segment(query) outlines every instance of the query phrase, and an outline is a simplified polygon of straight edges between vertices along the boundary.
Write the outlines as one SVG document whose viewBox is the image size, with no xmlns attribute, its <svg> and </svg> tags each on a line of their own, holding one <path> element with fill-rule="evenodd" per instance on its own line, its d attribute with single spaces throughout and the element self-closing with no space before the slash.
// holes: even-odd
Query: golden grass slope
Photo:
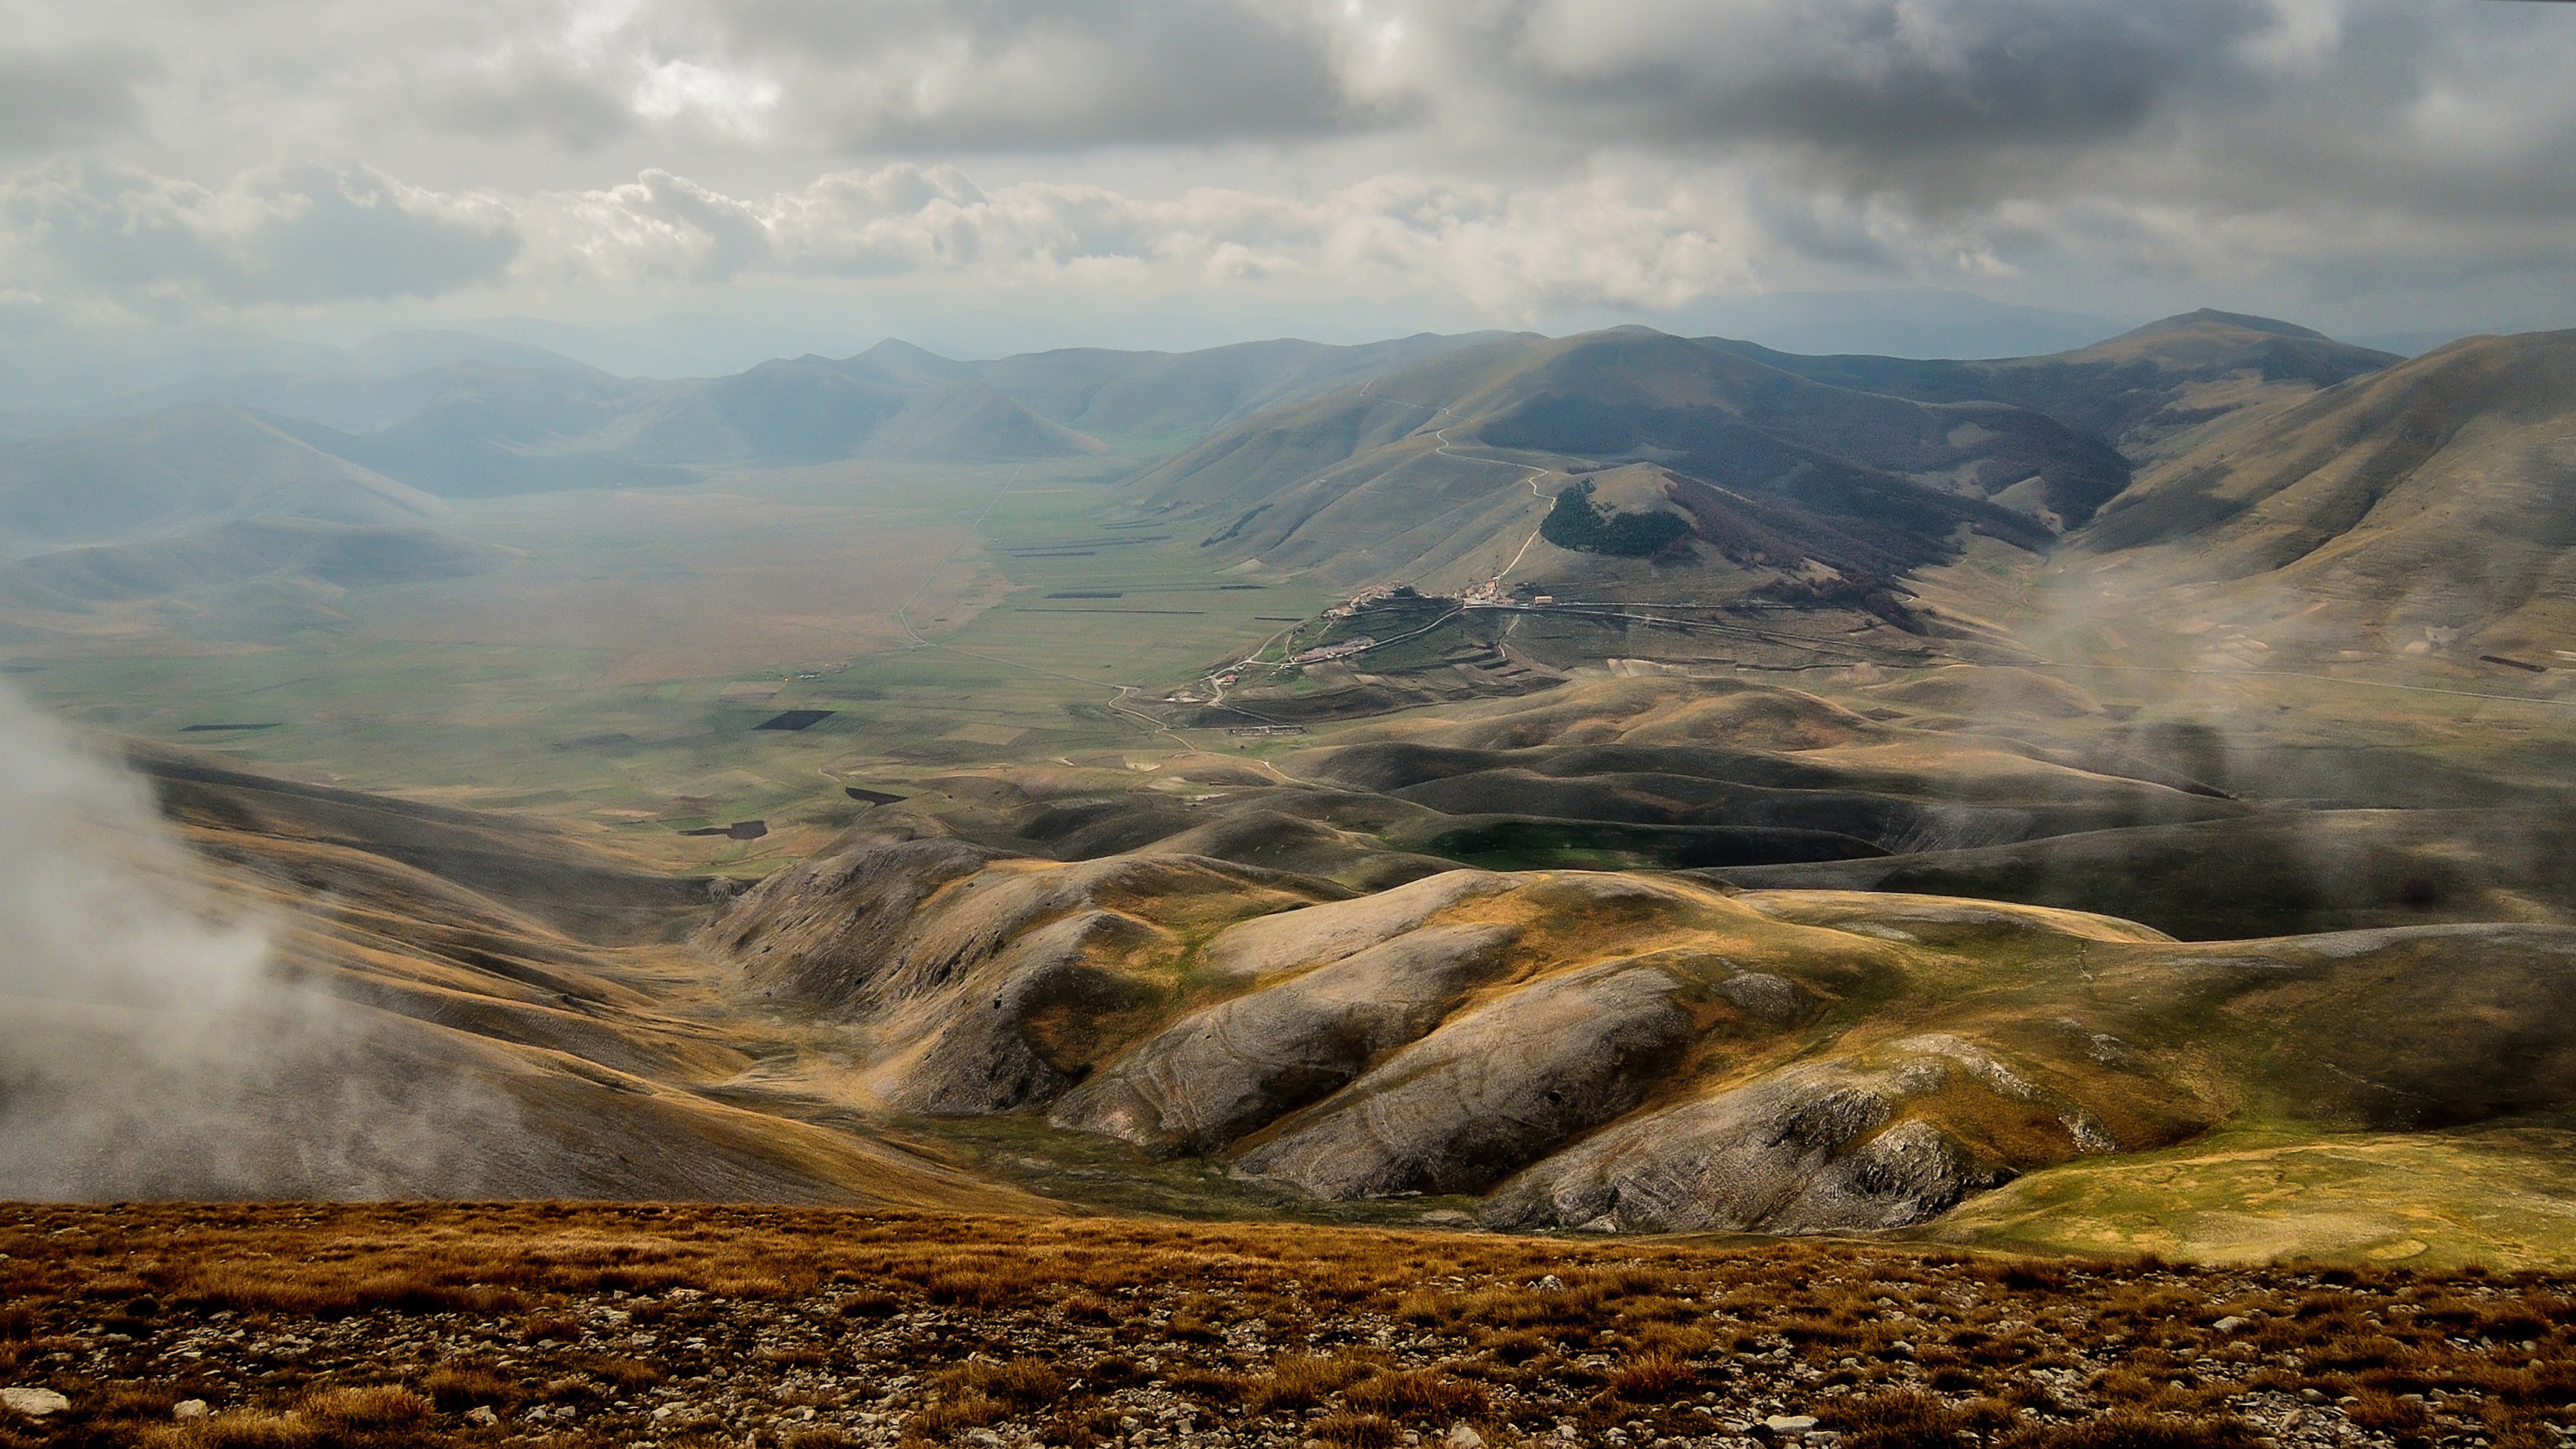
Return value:
<svg viewBox="0 0 2576 1449">
<path fill-rule="evenodd" d="M 2030 1175 L 1916 1231 L 1930 1240 L 2024 1253 L 2149 1253 L 2204 1262 L 2262 1263 L 2300 1257 L 2432 1267 L 2498 1262 L 2556 1271 L 2576 1266 L 2576 1136 L 2561 1126 L 2505 1124 L 2420 1133 L 2308 1135 L 2279 1129 L 2228 1133 L 2189 1146 L 2113 1160 L 2072 1164 Z"/>
<path fill-rule="evenodd" d="M 1353 901 L 1341 887 L 1175 854 L 1058 864 L 926 839 L 859 842 L 843 855 L 777 875 L 746 896 L 704 938 L 755 986 L 828 1013 L 882 1101 L 964 1117 L 1047 1108 L 1060 1126 L 1107 1133 L 1159 1151 L 1204 1150 L 1242 1175 L 1338 1200 L 1412 1192 L 1480 1197 L 1489 1219 L 1508 1226 L 1822 1229 L 1920 1222 L 2006 1176 L 2095 1156 L 2174 1146 L 2227 1123 L 2293 1121 L 2324 1129 L 2430 1129 L 2563 1105 L 2576 1095 L 2576 933 L 2559 927 L 2453 926 L 2188 945 L 2127 921 L 2044 908 L 1862 893 L 1730 890 L 1681 877 L 1559 871 L 1464 873 Z M 1769 1144 L 1728 1183 L 1674 1188 L 1688 1161 L 1747 1143 Z M 1873 1177 L 1871 1162 L 1902 1147 L 1914 1166 Z"/>
<path fill-rule="evenodd" d="M 158 748 L 140 754 L 227 910 L 269 922 L 276 970 L 346 1005 L 214 1027 L 266 1041 L 273 1056 L 246 1069 L 265 1095 L 238 1115 L 221 1104 L 183 1141 L 146 1141 L 95 1165 L 83 1195 L 616 1197 L 970 1206 L 1044 1212 L 1052 1206 L 869 1139 L 726 1104 L 707 1094 L 746 1069 L 759 1047 L 673 936 L 710 900 L 703 884 L 625 871 L 540 828 L 490 816 L 259 777 L 198 756 Z M 196 1004 L 176 1000 L 140 1011 L 59 1010 L 47 1017 L 59 1037 L 42 1051 L 114 1061 L 165 1035 L 190 1031 Z M 197 1103 L 170 1103 L 176 1123 L 199 1123 Z M 378 1124 L 352 1141 L 350 1119 Z"/>
</svg>

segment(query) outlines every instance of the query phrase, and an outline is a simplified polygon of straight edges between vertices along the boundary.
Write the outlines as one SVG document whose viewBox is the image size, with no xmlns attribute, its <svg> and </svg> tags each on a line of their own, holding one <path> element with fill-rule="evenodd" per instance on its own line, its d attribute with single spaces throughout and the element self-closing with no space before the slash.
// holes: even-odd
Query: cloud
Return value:
<svg viewBox="0 0 2576 1449">
<path fill-rule="evenodd" d="M 903 164 L 828 174 L 796 190 L 739 198 L 658 169 L 618 187 L 514 196 L 438 194 L 372 172 L 293 167 L 249 172 L 216 189 L 109 165 L 54 165 L 0 178 L 0 256 L 60 292 L 120 298 L 135 308 L 220 313 L 390 296 L 432 297 L 468 288 L 694 287 L 748 280 L 1059 289 L 1110 299 L 1246 288 L 1288 297 L 1447 294 L 1494 316 L 1527 317 L 1553 305 L 1611 302 L 1666 306 L 1751 279 L 1752 216 L 1720 193 L 1596 180 L 1557 188 L 1508 188 L 1383 175 L 1312 198 L 1207 186 L 1156 199 L 1093 185 L 1030 182 L 986 190 L 956 167 Z"/>
<path fill-rule="evenodd" d="M 1522 321 L 1556 304 L 1661 306 L 1716 288 L 1967 282 L 2111 311 L 2146 308 L 2101 294 L 2209 286 L 2224 298 L 2354 295 L 2380 278 L 2434 288 L 2445 265 L 2575 298 L 2576 9 L 2463 0 L 1255 0 L 506 0 L 465 8 L 403 0 L 249 0 L 219 9 L 140 0 L 83 9 L 15 0 L 27 51 L 72 79 L 0 88 L 0 146 L 84 148 L 0 184 L 0 287 L 66 304 L 107 293 L 136 308 L 215 310 L 560 287 L 705 287 L 745 278 L 858 289 L 892 280 L 1070 288 L 1112 306 L 1237 292 L 1285 299 L 1440 295 L 1491 321 Z"/>
<path fill-rule="evenodd" d="M 1797 166 L 1756 160 L 1721 166 L 1634 165 L 1559 184 L 1506 186 L 1390 172 L 1313 195 L 1214 186 L 1154 197 L 1087 183 L 1034 181 L 984 188 L 959 167 L 910 163 L 833 172 L 791 190 L 738 196 L 661 169 L 619 186 L 515 195 L 431 192 L 370 171 L 268 167 L 213 189 L 120 167 L 55 165 L 0 179 L 0 254 L 11 258 L 19 311 L 31 317 L 83 298 L 116 300 L 143 314 L 204 316 L 396 296 L 674 293 L 741 283 L 947 295 L 983 308 L 1005 293 L 1106 310 L 1218 295 L 1280 302 L 1431 301 L 1447 314 L 1518 326 L 1576 308 L 1676 309 L 1700 298 L 1854 275 L 1967 285 L 2072 266 L 2149 283 L 2229 288 L 2294 274 L 2316 295 L 2349 295 L 2378 275 L 2413 283 L 2576 269 L 2576 236 L 2550 212 L 2426 218 L 2349 199 L 2222 207 L 2126 196 L 2010 197 L 1979 207 L 1919 208 L 1897 195 L 1815 188 Z"/>
<path fill-rule="evenodd" d="M 2077 147 L 2136 131 L 2174 97 L 2207 95 L 2232 83 L 2237 46 L 2272 29 L 2276 17 L 2268 0 L 2171 0 L 2146 6 L 2099 0 L 1754 0 L 1714 8 L 1665 0 L 1620 0 L 1604 5 L 1545 0 L 1504 40 L 1512 72 L 1563 108 L 1587 112 L 1595 124 L 1677 141 L 1756 139 L 1797 141 L 1833 152 L 1887 161 L 1957 147 Z"/>
<path fill-rule="evenodd" d="M 331 170 L 304 164 L 245 172 L 220 190 L 113 166 L 72 162 L 0 179 L 0 216 L 14 272 L 136 297 L 218 305 L 299 304 L 440 294 L 500 274 L 520 244 L 507 209 L 480 197 L 436 195 L 366 170 Z"/>
<path fill-rule="evenodd" d="M 111 44 L 91 44 L 56 53 L 30 49 L 0 50 L 0 153 L 22 153 L 47 148 L 86 143 L 129 126 L 139 111 L 135 90 L 149 68 L 149 61 L 130 49 Z"/>
<path fill-rule="evenodd" d="M 1019 0 L 497 0 L 467 8 L 410 0 L 250 0 L 221 7 L 138 0 L 83 7 L 0 0 L 27 50 L 0 54 L 0 140 L 49 145 L 130 133 L 184 148 L 193 134 L 261 150 L 233 164 L 455 138 L 515 138 L 575 156 L 616 144 L 764 151 L 847 161 L 1079 153 L 1106 147 L 1199 149 L 1250 141 L 1296 146 L 1371 135 L 1408 138 L 1448 159 L 1583 168 L 1605 148 L 1705 158 L 1745 145 L 1794 148 L 1845 186 L 1968 186 L 1984 196 L 2101 176 L 2089 163 L 2117 152 L 2131 185 L 2184 173 L 2274 174 L 2324 158 L 2341 181 L 2389 184 L 2391 168 L 2360 165 L 2396 144 L 2397 174 L 2427 179 L 2448 142 L 2471 164 L 2541 181 L 2576 107 L 2563 84 L 2576 43 L 2564 8 L 2454 0 L 1701 0 Z"/>
<path fill-rule="evenodd" d="M 1172 198 L 1139 198 L 1098 186 L 1030 182 L 986 191 L 956 168 L 907 164 L 828 175 L 801 189 L 757 199 L 734 199 L 670 174 L 650 171 L 629 186 L 532 198 L 525 207 L 530 271 L 560 284 L 603 272 L 625 283 L 712 283 L 750 276 L 960 282 L 977 287 L 1086 289 L 1108 296 L 1230 288 L 1348 296 L 1447 293 L 1496 316 L 1528 316 L 1554 305 L 1618 302 L 1666 307 L 1750 278 L 1743 215 L 1674 190 L 1596 182 L 1546 189 L 1456 185 L 1391 174 L 1308 199 L 1221 188 L 1196 188 Z"/>
<path fill-rule="evenodd" d="M 478 1134 L 504 1138 L 517 1129 L 516 1111 L 495 1088 L 461 1078 L 404 1082 L 385 1073 L 396 1049 L 385 1018 L 282 976 L 273 963 L 269 922 L 223 914 L 199 885 L 199 868 L 160 819 L 147 787 L 0 688 L 0 925 L 9 945 L 0 955 L 0 1197 L 121 1201 L 138 1197 L 377 1196 L 470 1184 Z"/>
<path fill-rule="evenodd" d="M 553 7 L 504 3 L 481 33 L 424 32 L 393 86 L 347 97 L 348 108 L 370 125 L 397 126 L 411 109 L 472 131 L 533 133 L 582 150 L 635 134 L 762 147 L 883 154 L 927 150 L 1056 153 L 1102 146 L 1313 137 L 1390 126 L 1414 115 L 1405 98 L 1374 93 L 1332 6 L 1193 0 L 1106 0 L 1074 7 L 1016 0 L 940 4 L 933 0 L 754 0 L 584 0 Z M 339 82 L 319 56 L 297 69 L 324 68 L 310 80 L 327 96 Z"/>
<path fill-rule="evenodd" d="M 1303 138 L 1397 123 L 1409 115 L 1402 99 L 1370 95 L 1349 76 L 1334 7 L 1224 3 L 1219 0 L 1107 0 L 1075 7 L 1040 3 L 846 5 L 817 0 L 773 0 L 728 8 L 728 51 L 794 80 L 801 119 L 837 147 L 866 151 L 978 148 L 1053 151 L 1136 143 L 1204 144 L 1241 138 Z"/>
</svg>

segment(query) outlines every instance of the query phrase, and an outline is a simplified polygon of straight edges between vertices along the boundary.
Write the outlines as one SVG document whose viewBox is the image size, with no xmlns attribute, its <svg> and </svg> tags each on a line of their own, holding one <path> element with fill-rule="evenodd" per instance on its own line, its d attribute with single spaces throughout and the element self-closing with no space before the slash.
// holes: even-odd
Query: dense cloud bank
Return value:
<svg viewBox="0 0 2576 1449">
<path fill-rule="evenodd" d="M 1121 0 L 1069 8 L 1014 0 L 511 0 L 466 11 L 407 0 L 225 7 L 17 0 L 0 65 L 0 314 L 105 307 L 143 315 L 586 285 L 941 276 L 1092 289 L 1106 306 L 1210 287 L 1310 298 L 1442 293 L 1499 322 L 1575 305 L 1666 307 L 1714 293 L 1851 278 L 1981 284 L 2043 274 L 2232 287 L 2266 279 L 2322 297 L 2518 277 L 2563 295 L 2574 277 L 2576 9 L 2490 0 L 1663 0 Z M 978 188 L 969 175 L 1069 177 Z"/>
</svg>

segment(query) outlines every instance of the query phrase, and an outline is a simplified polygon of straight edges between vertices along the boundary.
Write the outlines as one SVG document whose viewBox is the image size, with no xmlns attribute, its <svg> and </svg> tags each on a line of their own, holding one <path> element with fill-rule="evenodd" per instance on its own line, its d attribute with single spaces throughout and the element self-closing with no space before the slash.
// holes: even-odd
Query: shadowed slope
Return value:
<svg viewBox="0 0 2576 1449">
<path fill-rule="evenodd" d="M 1529 475 L 1646 459 L 1730 493 L 1769 501 L 1773 528 L 1853 532 L 1913 561 L 1948 556 L 1952 534 L 1971 526 L 2034 544 L 2061 520 L 2078 522 L 2127 484 L 2127 465 L 2105 445 L 2032 412 L 1987 402 L 1941 406 L 1824 386 L 1774 368 L 1637 328 L 1559 340 L 1517 336 L 1462 349 L 1328 397 L 1247 418 L 1136 483 L 1142 505 L 1208 517 L 1208 548 L 1351 576 L 1423 576 L 1479 550 L 1487 533 L 1509 532 L 1508 559 L 1563 483 L 1528 485 Z"/>
<path fill-rule="evenodd" d="M 2268 319 L 2204 309 L 2164 319 L 2073 352 L 1988 361 L 1927 361 L 1861 356 L 1804 357 L 1724 338 L 1699 339 L 1702 345 L 1753 359 L 1832 386 L 1943 403 L 1998 401 L 2025 407 L 2119 446 L 2132 460 L 2147 461 L 2168 449 L 2172 440 L 2239 412 L 2263 414 L 2345 381 L 2401 362 L 2397 355 L 2345 344 L 2308 329 Z"/>
</svg>

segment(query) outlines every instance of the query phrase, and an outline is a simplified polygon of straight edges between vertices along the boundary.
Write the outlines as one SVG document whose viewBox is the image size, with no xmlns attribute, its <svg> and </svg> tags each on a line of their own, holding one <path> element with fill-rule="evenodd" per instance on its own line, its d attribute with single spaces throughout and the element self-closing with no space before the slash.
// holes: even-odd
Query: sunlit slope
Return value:
<svg viewBox="0 0 2576 1449">
<path fill-rule="evenodd" d="M 2576 332 L 2470 339 L 2334 388 L 2249 430 L 2214 440 L 2153 469 L 2078 538 L 2083 551 L 2124 571 L 2218 586 L 2195 594 L 2217 613 L 2276 626 L 2287 640 L 2310 638 L 2390 652 L 2421 644 L 2449 654 L 2538 654 L 2546 666 L 2576 626 L 2576 374 Z"/>
<path fill-rule="evenodd" d="M 1060 1129 L 1105 1133 L 1157 1151 L 1207 1153 L 1237 1174 L 1332 1200 L 1414 1193 L 1473 1196 L 1495 1226 L 1810 1231 L 1919 1223 L 2024 1171 L 2171 1145 L 2230 1122 L 2294 1121 L 2325 1129 L 2426 1129 L 2563 1104 L 2576 1089 L 2576 932 L 2555 928 L 2465 925 L 2192 946 L 2105 916 L 1923 897 L 1803 892 L 1729 893 L 1688 879 L 1585 872 L 1450 872 L 1370 895 L 1207 858 L 1157 854 L 1060 865 L 936 840 L 875 843 L 777 875 L 746 897 L 705 938 L 755 986 L 838 1016 L 880 1099 L 916 1111 L 962 1116 L 1043 1110 Z"/>
<path fill-rule="evenodd" d="M 2304 1259 L 2443 1267 L 2476 1263 L 2564 1269 L 2576 1260 L 2576 1138 L 2559 1116 L 2421 1133 L 2304 1133 L 2281 1129 L 2238 1132 L 2163 1152 L 2072 1163 L 2030 1175 L 1916 1231 L 1938 1241 L 2027 1253 L 2146 1254 L 2204 1262 L 2251 1263 Z"/>
</svg>

